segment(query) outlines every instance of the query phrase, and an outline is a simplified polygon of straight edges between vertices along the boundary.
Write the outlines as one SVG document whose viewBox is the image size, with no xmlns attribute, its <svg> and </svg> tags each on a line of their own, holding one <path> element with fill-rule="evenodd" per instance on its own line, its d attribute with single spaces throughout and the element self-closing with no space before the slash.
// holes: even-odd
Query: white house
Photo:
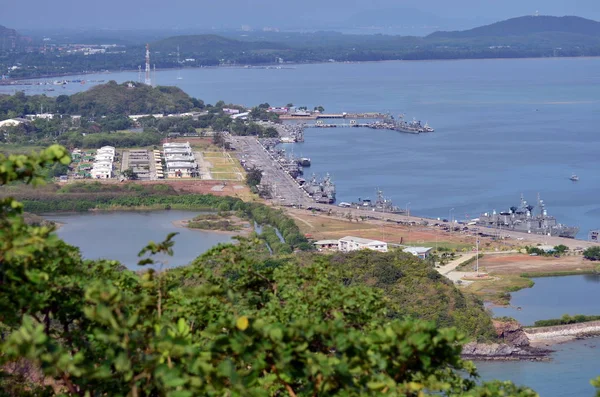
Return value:
<svg viewBox="0 0 600 397">
<path fill-rule="evenodd" d="M 432 249 L 431 247 L 408 247 L 404 249 L 403 248 L 403 252 L 409 253 L 420 258 L 421 259 L 425 259 L 430 256 Z"/>
<path fill-rule="evenodd" d="M 313 244 L 317 250 L 322 251 L 335 251 L 339 249 L 339 240 L 321 240 L 313 243 Z"/>
<path fill-rule="evenodd" d="M 338 249 L 342 252 L 347 252 L 359 250 L 364 249 L 368 249 L 376 251 L 384 252 L 388 252 L 388 247 L 387 243 L 381 241 L 362 238 L 358 237 L 347 236 L 339 240 Z"/>
<path fill-rule="evenodd" d="M 54 114 L 50 113 L 45 113 L 41 114 L 30 114 L 26 115 L 26 118 L 30 120 L 41 119 L 49 120 L 54 118 Z"/>
<path fill-rule="evenodd" d="M 198 165 L 194 162 L 171 162 L 167 161 L 166 165 L 168 177 L 173 178 L 190 178 L 195 176 L 198 172 Z"/>
<path fill-rule="evenodd" d="M 97 153 L 101 153 L 108 152 L 113 154 L 114 156 L 115 152 L 115 147 L 109 146 L 104 146 L 99 149 L 98 149 Z"/>
<path fill-rule="evenodd" d="M 106 153 L 100 153 L 95 156 L 95 161 L 108 161 L 113 162 L 114 160 L 114 155 L 113 155 Z"/>
</svg>

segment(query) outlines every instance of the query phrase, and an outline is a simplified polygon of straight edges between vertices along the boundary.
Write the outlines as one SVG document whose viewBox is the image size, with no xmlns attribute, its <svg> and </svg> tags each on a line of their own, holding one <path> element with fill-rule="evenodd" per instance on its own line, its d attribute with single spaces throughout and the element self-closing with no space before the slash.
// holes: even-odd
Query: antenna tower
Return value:
<svg viewBox="0 0 600 397">
<path fill-rule="evenodd" d="M 146 54 L 145 73 L 145 84 L 148 85 L 152 85 L 151 75 L 150 66 L 150 57 L 149 44 L 146 44 Z"/>
</svg>

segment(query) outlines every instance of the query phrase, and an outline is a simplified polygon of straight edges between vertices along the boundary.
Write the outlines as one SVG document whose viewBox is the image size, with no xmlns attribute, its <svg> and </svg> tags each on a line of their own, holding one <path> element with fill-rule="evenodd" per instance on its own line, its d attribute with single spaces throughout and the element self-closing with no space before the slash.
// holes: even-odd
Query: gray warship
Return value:
<svg viewBox="0 0 600 397">
<path fill-rule="evenodd" d="M 392 115 L 388 115 L 386 122 L 392 125 L 392 129 L 402 132 L 409 133 L 417 134 L 421 133 L 434 132 L 435 130 L 426 123 L 424 125 L 420 123 L 422 122 L 415 119 L 411 121 L 404 121 L 404 115 L 399 115 L 397 120 Z"/>
<path fill-rule="evenodd" d="M 532 213 L 535 206 L 529 205 L 522 195 L 519 207 L 512 207 L 507 211 L 496 213 L 495 209 L 491 214 L 487 213 L 482 214 L 476 222 L 476 225 L 494 228 L 501 228 L 507 230 L 560 237 L 571 238 L 575 238 L 579 230 L 579 227 L 573 226 L 568 226 L 558 223 L 555 217 L 548 215 L 543 201 L 538 194 L 537 203 L 539 210 L 538 214 Z"/>
<path fill-rule="evenodd" d="M 394 214 L 402 214 L 406 212 L 393 204 L 392 200 L 384 198 L 382 190 L 377 189 L 376 194 L 377 194 L 377 198 L 374 202 L 369 199 L 363 199 L 359 198 L 358 202 L 354 202 L 349 205 L 358 209 L 365 209 L 374 211 L 378 212 L 382 212 Z"/>
<path fill-rule="evenodd" d="M 330 175 L 327 173 L 325 177 L 321 180 L 317 179 L 316 175 L 313 174 L 312 178 L 304 183 L 302 187 L 316 202 L 321 203 L 330 204 L 335 202 L 336 198 L 336 190 L 335 185 L 332 181 Z"/>
</svg>

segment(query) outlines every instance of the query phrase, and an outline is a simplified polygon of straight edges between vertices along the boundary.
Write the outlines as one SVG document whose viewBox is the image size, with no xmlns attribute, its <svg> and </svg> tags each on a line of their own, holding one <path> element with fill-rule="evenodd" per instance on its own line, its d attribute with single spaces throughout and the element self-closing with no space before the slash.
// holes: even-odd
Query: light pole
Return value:
<svg viewBox="0 0 600 397">
<path fill-rule="evenodd" d="M 449 212 L 449 218 L 450 218 L 449 220 L 451 224 L 455 223 L 453 221 L 453 211 L 456 209 L 452 208 L 451 208 Z"/>
<path fill-rule="evenodd" d="M 479 243 L 479 237 L 476 237 L 476 268 L 477 276 L 479 276 L 479 269 L 478 265 L 479 253 L 478 249 Z"/>
<path fill-rule="evenodd" d="M 409 206 L 411 203 L 412 202 L 408 202 L 406 205 L 406 219 L 408 223 L 409 221 Z"/>
</svg>

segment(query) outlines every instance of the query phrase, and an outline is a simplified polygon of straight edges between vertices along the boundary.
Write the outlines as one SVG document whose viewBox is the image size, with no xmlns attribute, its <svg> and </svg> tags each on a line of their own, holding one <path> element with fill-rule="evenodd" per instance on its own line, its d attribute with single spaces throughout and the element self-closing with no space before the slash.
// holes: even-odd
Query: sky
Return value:
<svg viewBox="0 0 600 397">
<path fill-rule="evenodd" d="M 273 0 L 146 0 L 93 0 L 13 0 L 1 2 L 0 11 L 0 25 L 17 29 L 46 29 L 71 28 L 156 30 L 161 29 L 195 29 L 202 30 L 239 28 L 244 24 L 256 29 L 271 27 L 287 30 L 340 28 L 344 26 L 405 25 L 434 25 L 444 29 L 464 29 L 512 17 L 533 14 L 537 11 L 543 15 L 575 15 L 600 21 L 600 0 L 303 0 L 299 1 Z"/>
</svg>

